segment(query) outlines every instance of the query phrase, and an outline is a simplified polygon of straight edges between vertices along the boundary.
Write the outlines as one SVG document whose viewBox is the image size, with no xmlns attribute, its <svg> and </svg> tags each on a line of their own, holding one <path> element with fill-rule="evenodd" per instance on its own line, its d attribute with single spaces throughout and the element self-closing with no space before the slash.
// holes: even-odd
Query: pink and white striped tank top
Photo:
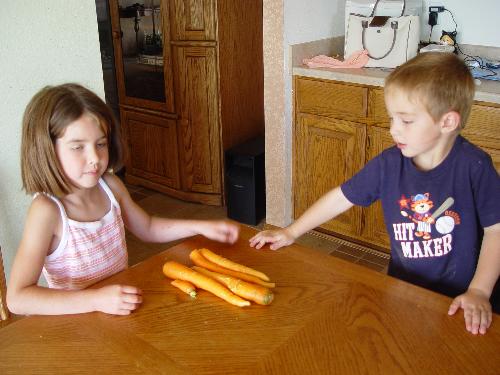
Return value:
<svg viewBox="0 0 500 375">
<path fill-rule="evenodd" d="M 60 289 L 83 289 L 128 267 L 128 257 L 125 236 L 125 232 L 120 207 L 107 183 L 101 178 L 99 182 L 101 188 L 105 191 L 111 202 L 110 209 L 100 220 L 92 222 L 79 222 L 68 218 L 63 205 L 57 198 L 47 195 L 59 206 L 63 224 L 61 240 L 55 251 L 46 257 L 43 269 L 43 273 L 50 287 Z"/>
</svg>

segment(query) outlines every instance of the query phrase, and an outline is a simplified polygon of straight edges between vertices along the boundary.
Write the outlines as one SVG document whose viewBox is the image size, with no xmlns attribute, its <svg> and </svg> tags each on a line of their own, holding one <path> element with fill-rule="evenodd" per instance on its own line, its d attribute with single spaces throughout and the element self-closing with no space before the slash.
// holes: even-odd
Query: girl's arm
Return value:
<svg viewBox="0 0 500 375">
<path fill-rule="evenodd" d="M 236 224 L 223 220 L 214 221 L 202 220 L 193 220 L 171 219 L 151 216 L 133 201 L 125 186 L 119 178 L 107 173 L 104 177 L 114 194 L 120 205 L 124 222 L 127 228 L 142 241 L 149 242 L 168 242 L 187 237 L 199 234 L 203 235 L 208 238 L 221 242 L 233 243 L 237 240 L 239 232 L 239 228 Z"/>
<path fill-rule="evenodd" d="M 450 306 L 448 314 L 452 315 L 461 307 L 464 311 L 464 315 L 467 331 L 475 334 L 479 333 L 484 334 L 491 324 L 492 320 L 492 315 L 491 306 L 489 300 L 494 287 L 500 275 L 500 222 L 492 226 L 484 228 L 484 234 L 480 254 L 476 271 L 467 291 L 467 292 L 455 298 Z"/>
<path fill-rule="evenodd" d="M 92 290 L 69 291 L 45 288 L 37 285 L 46 256 L 50 248 L 59 243 L 61 221 L 58 206 L 47 197 L 40 196 L 33 200 L 28 213 L 22 238 L 11 271 L 7 292 L 7 304 L 10 311 L 15 314 L 30 314 L 51 315 L 80 313 L 94 311 L 101 311 L 114 314 L 128 314 L 137 307 L 141 301 L 140 290 L 134 287 L 114 285 Z"/>
<path fill-rule="evenodd" d="M 271 244 L 270 248 L 274 250 L 292 243 L 299 237 L 308 231 L 337 216 L 352 207 L 353 205 L 344 195 L 340 187 L 337 187 L 324 195 L 309 208 L 293 223 L 288 227 L 278 230 L 270 230 L 261 232 L 250 239 L 250 246 L 255 247 L 259 249 L 267 243 Z"/>
</svg>

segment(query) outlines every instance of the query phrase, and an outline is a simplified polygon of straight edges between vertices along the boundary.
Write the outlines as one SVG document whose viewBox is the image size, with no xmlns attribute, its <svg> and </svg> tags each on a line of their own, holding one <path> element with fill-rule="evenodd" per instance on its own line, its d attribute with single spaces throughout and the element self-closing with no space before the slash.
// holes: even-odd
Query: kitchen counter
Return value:
<svg viewBox="0 0 500 375">
<path fill-rule="evenodd" d="M 295 65 L 292 70 L 293 75 L 337 81 L 383 87 L 385 78 L 390 73 L 389 69 L 372 68 L 350 69 L 336 69 L 314 68 L 309 68 L 303 65 Z M 484 80 L 476 80 L 476 87 L 475 100 L 480 101 L 500 104 L 500 81 Z"/>
</svg>

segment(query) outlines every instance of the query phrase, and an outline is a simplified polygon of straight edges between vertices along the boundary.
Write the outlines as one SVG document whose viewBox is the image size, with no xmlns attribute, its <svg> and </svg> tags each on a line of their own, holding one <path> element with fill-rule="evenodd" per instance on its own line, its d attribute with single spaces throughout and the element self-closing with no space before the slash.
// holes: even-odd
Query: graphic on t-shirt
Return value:
<svg viewBox="0 0 500 375">
<path fill-rule="evenodd" d="M 403 194 L 399 200 L 399 206 L 401 215 L 410 220 L 410 223 L 393 223 L 394 239 L 400 242 L 404 257 L 415 258 L 446 255 L 451 249 L 452 237 L 451 233 L 456 225 L 460 224 L 460 217 L 455 211 L 448 210 L 454 203 L 454 199 L 450 196 L 434 211 L 435 202 L 430 197 L 430 193 L 419 193 L 408 198 Z M 445 235 L 440 237 L 432 236 L 432 225 L 433 223 L 438 234 Z M 424 241 L 416 241 L 419 239 Z"/>
</svg>

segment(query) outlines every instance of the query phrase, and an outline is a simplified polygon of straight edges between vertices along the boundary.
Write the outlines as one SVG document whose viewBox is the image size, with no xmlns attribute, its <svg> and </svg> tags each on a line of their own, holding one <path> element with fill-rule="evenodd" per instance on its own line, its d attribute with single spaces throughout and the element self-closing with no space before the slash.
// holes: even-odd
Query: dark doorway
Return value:
<svg viewBox="0 0 500 375">
<path fill-rule="evenodd" d="M 106 102 L 112 109 L 117 119 L 120 120 L 119 111 L 119 103 L 116 79 L 113 44 L 112 35 L 111 22 L 109 10 L 109 0 L 95 0 L 98 25 L 98 28 L 103 76 Z"/>
</svg>

